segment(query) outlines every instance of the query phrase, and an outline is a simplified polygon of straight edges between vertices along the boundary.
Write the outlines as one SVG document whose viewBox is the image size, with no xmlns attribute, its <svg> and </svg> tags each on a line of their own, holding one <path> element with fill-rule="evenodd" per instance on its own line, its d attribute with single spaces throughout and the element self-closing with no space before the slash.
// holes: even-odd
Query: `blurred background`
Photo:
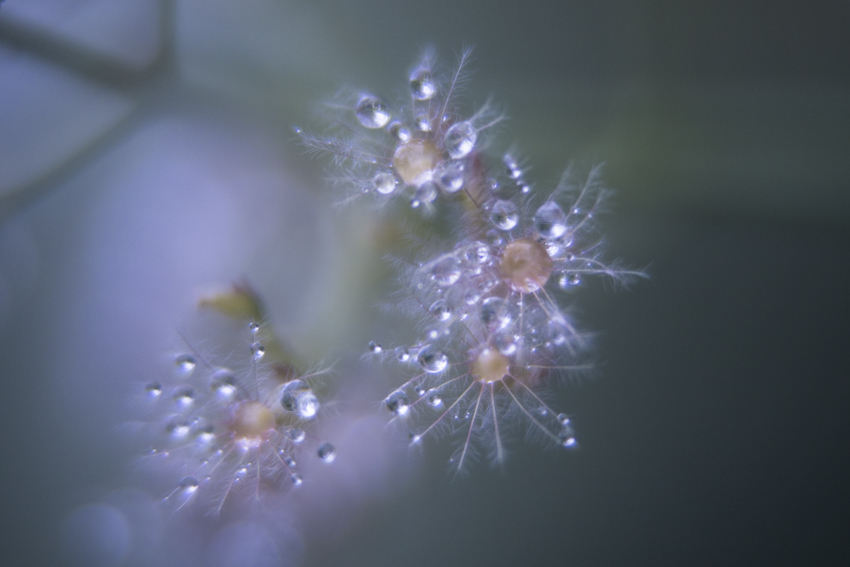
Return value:
<svg viewBox="0 0 850 567">
<path fill-rule="evenodd" d="M 847 564 L 848 511 L 850 378 L 846 362 L 850 225 L 850 2 L 790 3 L 743 1 L 454 2 L 141 0 L 7 0 L 0 4 L 0 365 L 5 393 L 0 398 L 0 558 L 5 565 L 514 565 Z M 139 449 L 121 433 L 131 389 L 155 376 L 178 328 L 191 327 L 198 298 L 245 277 L 266 300 L 274 326 L 307 358 L 335 361 L 343 391 L 378 400 L 392 379 L 357 360 L 373 337 L 390 343 L 405 332 L 381 319 L 373 306 L 395 286 L 377 248 L 375 220 L 364 209 L 333 209 L 320 163 L 301 154 L 291 127 L 315 124 L 314 108 L 344 85 L 370 89 L 390 99 L 404 89 L 408 71 L 428 44 L 448 66 L 463 46 L 474 46 L 473 78 L 465 94 L 472 109 L 492 96 L 511 118 L 501 136 L 528 157 L 537 186 L 550 188 L 566 165 L 605 162 L 605 181 L 616 190 L 615 213 L 605 219 L 610 255 L 647 268 L 652 280 L 617 293 L 596 282 L 578 296 L 582 326 L 597 333 L 597 376 L 561 387 L 555 403 L 573 415 L 582 448 L 575 453 L 545 452 L 515 439 L 504 471 L 480 463 L 469 478 L 452 481 L 444 470 L 450 447 L 429 447 L 418 473 L 393 464 L 364 437 L 357 451 L 372 457 L 341 466 L 327 497 L 305 496 L 282 531 L 255 524 L 200 525 L 169 538 L 151 495 L 134 489 L 126 470 Z M 344 422 L 327 426 L 341 438 L 350 426 Z"/>
</svg>

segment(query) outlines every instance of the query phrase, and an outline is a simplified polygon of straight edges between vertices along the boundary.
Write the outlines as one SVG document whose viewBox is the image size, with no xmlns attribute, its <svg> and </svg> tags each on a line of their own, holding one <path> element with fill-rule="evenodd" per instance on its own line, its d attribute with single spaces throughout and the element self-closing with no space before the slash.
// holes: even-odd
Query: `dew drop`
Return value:
<svg viewBox="0 0 850 567">
<path fill-rule="evenodd" d="M 179 406 L 183 408 L 187 408 L 193 404 L 195 395 L 194 390 L 190 388 L 182 388 L 176 392 L 173 398 L 174 402 Z"/>
<path fill-rule="evenodd" d="M 567 424 L 564 424 L 560 432 L 558 433 L 558 437 L 561 442 L 562 446 L 567 447 L 572 447 L 576 445 L 576 441 L 574 431 L 568 422 Z"/>
<path fill-rule="evenodd" d="M 254 341 L 250 346 L 251 352 L 254 360 L 258 361 L 264 357 L 265 353 L 265 347 L 260 342 Z"/>
<path fill-rule="evenodd" d="M 391 174 L 387 172 L 380 172 L 373 177 L 371 184 L 377 192 L 383 195 L 387 195 L 391 194 L 395 191 L 397 184 L 396 178 Z"/>
<path fill-rule="evenodd" d="M 191 355 L 187 354 L 176 356 L 175 363 L 179 372 L 185 376 L 189 375 L 193 372 L 196 367 L 197 363 L 195 358 Z"/>
<path fill-rule="evenodd" d="M 166 424 L 165 430 L 172 438 L 181 439 L 189 435 L 191 430 L 192 422 L 188 419 L 182 416 L 172 416 Z"/>
<path fill-rule="evenodd" d="M 369 95 L 364 95 L 358 102 L 355 110 L 357 118 L 364 127 L 372 129 L 381 128 L 385 126 L 390 120 L 390 113 L 387 105 L 381 100 L 376 97 Z"/>
<path fill-rule="evenodd" d="M 431 118 L 427 113 L 423 113 L 416 116 L 414 122 L 416 129 L 422 132 L 431 132 Z"/>
<path fill-rule="evenodd" d="M 398 416 L 403 416 L 408 412 L 410 405 L 410 401 L 407 395 L 401 390 L 397 390 L 388 396 L 385 401 L 385 405 L 390 412 Z"/>
<path fill-rule="evenodd" d="M 512 329 L 504 329 L 493 336 L 493 344 L 499 352 L 501 354 L 505 356 L 512 356 L 517 350 L 516 337 Z"/>
<path fill-rule="evenodd" d="M 441 321 L 447 321 L 451 316 L 452 312 L 445 300 L 440 299 L 434 302 L 429 309 L 429 312 L 437 319 Z"/>
<path fill-rule="evenodd" d="M 580 275 L 574 272 L 562 272 L 559 277 L 558 282 L 559 287 L 566 289 L 575 286 L 579 285 L 581 283 L 581 279 Z"/>
<path fill-rule="evenodd" d="M 145 388 L 145 392 L 148 397 L 153 398 L 158 398 L 162 393 L 162 385 L 158 382 L 150 382 Z"/>
<path fill-rule="evenodd" d="M 429 69 L 424 67 L 420 67 L 413 72 L 410 77 L 410 86 L 413 97 L 418 100 L 430 100 L 436 93 L 436 87 Z"/>
<path fill-rule="evenodd" d="M 444 142 L 444 146 L 449 155 L 454 159 L 462 158 L 471 153 L 474 148 L 477 138 L 477 134 L 472 124 L 467 121 L 453 124 L 446 132 Z"/>
<path fill-rule="evenodd" d="M 478 302 L 481 296 L 476 290 L 471 289 L 466 292 L 464 296 L 464 300 L 468 305 L 472 305 Z"/>
<path fill-rule="evenodd" d="M 404 347 L 398 347 L 395 352 L 396 353 L 396 357 L 399 362 L 408 362 L 410 359 L 410 353 L 408 348 Z"/>
<path fill-rule="evenodd" d="M 214 373 L 210 379 L 211 388 L 221 399 L 228 400 L 232 399 L 237 390 L 236 383 L 236 377 L 229 369 L 220 369 Z"/>
<path fill-rule="evenodd" d="M 411 200 L 411 207 L 416 208 L 423 204 L 427 204 L 432 202 L 438 197 L 438 189 L 435 183 L 431 181 L 426 181 L 416 188 L 416 189 Z"/>
<path fill-rule="evenodd" d="M 388 126 L 388 130 L 391 135 L 399 141 L 403 143 L 408 141 L 411 137 L 409 129 L 402 123 L 398 121 L 394 121 Z"/>
<path fill-rule="evenodd" d="M 428 395 L 427 401 L 430 406 L 435 407 L 439 407 L 442 403 L 442 396 L 437 392 L 433 392 Z"/>
<path fill-rule="evenodd" d="M 303 442 L 306 437 L 306 433 L 303 429 L 296 427 L 289 429 L 288 435 L 293 442 L 297 444 Z"/>
<path fill-rule="evenodd" d="M 281 404 L 284 409 L 297 414 L 304 419 L 309 419 L 315 417 L 320 408 L 320 404 L 316 396 L 304 381 L 296 379 L 286 384 L 283 388 L 281 399 Z"/>
<path fill-rule="evenodd" d="M 297 464 L 294 458 L 286 456 L 283 460 L 287 467 L 294 468 Z"/>
<path fill-rule="evenodd" d="M 437 179 L 441 187 L 448 193 L 455 193 L 464 187 L 464 164 L 460 161 L 451 161 L 442 167 L 437 176 Z"/>
<path fill-rule="evenodd" d="M 508 307 L 504 300 L 496 297 L 490 297 L 483 302 L 480 312 L 480 319 L 487 329 L 494 332 L 503 329 L 509 325 L 511 321 L 511 315 Z"/>
<path fill-rule="evenodd" d="M 318 448 L 317 453 L 320 459 L 327 463 L 332 463 L 336 456 L 334 447 L 330 442 L 325 442 Z"/>
<path fill-rule="evenodd" d="M 448 358 L 444 353 L 432 345 L 426 345 L 419 351 L 418 359 L 420 366 L 428 373 L 438 373 L 444 370 L 448 364 Z"/>
<path fill-rule="evenodd" d="M 251 323 L 250 321 L 248 328 L 252 335 L 255 336 L 258 334 L 260 328 L 259 324 L 253 321 Z"/>
<path fill-rule="evenodd" d="M 566 214 L 556 202 L 552 201 L 548 201 L 538 208 L 533 218 L 534 229 L 545 239 L 552 239 L 561 237 L 567 230 L 567 221 Z"/>
<path fill-rule="evenodd" d="M 518 222 L 517 206 L 511 201 L 507 200 L 497 200 L 491 210 L 491 221 L 495 224 L 497 228 L 503 231 L 508 231 L 514 228 Z"/>
<path fill-rule="evenodd" d="M 504 239 L 500 232 L 495 229 L 492 229 L 487 232 L 487 237 L 489 242 L 494 246 L 500 247 L 505 243 Z"/>
<path fill-rule="evenodd" d="M 181 481 L 179 485 L 179 490 L 181 491 L 182 495 L 187 497 L 190 496 L 196 492 L 199 486 L 198 480 L 194 477 L 190 476 L 185 476 Z"/>
<path fill-rule="evenodd" d="M 560 413 L 557 417 L 558 420 L 561 424 L 565 426 L 569 424 L 570 420 L 566 413 Z"/>
<path fill-rule="evenodd" d="M 508 153 L 503 156 L 503 161 L 511 178 L 518 180 L 522 175 L 522 171 L 519 166 L 519 164 L 515 157 L 509 153 Z"/>
<path fill-rule="evenodd" d="M 297 473 L 292 473 L 290 477 L 291 480 L 293 484 L 293 486 L 297 487 L 302 485 L 303 483 L 303 478 L 301 474 Z"/>
<path fill-rule="evenodd" d="M 454 255 L 446 255 L 434 263 L 431 268 L 430 274 L 432 279 L 441 287 L 447 287 L 452 285 L 460 279 L 461 273 L 461 263 Z"/>
<path fill-rule="evenodd" d="M 375 341 L 370 341 L 368 344 L 369 351 L 374 354 L 378 354 L 382 352 L 382 350 L 383 350 L 381 345 Z"/>
</svg>

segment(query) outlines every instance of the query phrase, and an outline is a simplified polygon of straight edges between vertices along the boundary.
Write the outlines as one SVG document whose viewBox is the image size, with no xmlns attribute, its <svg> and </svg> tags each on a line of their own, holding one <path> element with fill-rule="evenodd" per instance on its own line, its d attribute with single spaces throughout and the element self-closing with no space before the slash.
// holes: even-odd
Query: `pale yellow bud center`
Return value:
<svg viewBox="0 0 850 567">
<path fill-rule="evenodd" d="M 252 438 L 257 438 L 262 436 L 275 426 L 275 417 L 271 409 L 261 403 L 253 401 L 248 401 L 242 403 L 236 408 L 231 428 L 234 433 L 237 437 Z"/>
<path fill-rule="evenodd" d="M 488 348 L 484 348 L 473 362 L 471 366 L 471 372 L 474 377 L 479 380 L 488 383 L 496 382 L 503 379 L 508 373 L 510 364 L 508 358 L 494 349 Z"/>
<path fill-rule="evenodd" d="M 428 140 L 418 139 L 412 139 L 398 146 L 393 157 L 393 167 L 406 184 L 418 186 L 430 179 L 431 173 L 439 162 L 441 157 L 440 152 L 434 143 Z"/>
<path fill-rule="evenodd" d="M 507 244 L 501 256 L 499 268 L 500 276 L 510 284 L 513 289 L 522 293 L 532 293 L 544 286 L 552 272 L 553 262 L 542 244 L 530 239 L 518 239 Z"/>
</svg>

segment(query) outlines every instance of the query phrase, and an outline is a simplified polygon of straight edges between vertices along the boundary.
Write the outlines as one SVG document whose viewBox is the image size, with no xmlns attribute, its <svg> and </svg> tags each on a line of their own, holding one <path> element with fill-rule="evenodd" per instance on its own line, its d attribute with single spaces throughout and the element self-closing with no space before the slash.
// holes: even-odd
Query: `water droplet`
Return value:
<svg viewBox="0 0 850 567">
<path fill-rule="evenodd" d="M 570 420 L 566 413 L 560 413 L 557 417 L 558 420 L 561 424 L 565 426 L 569 424 Z"/>
<path fill-rule="evenodd" d="M 481 296 L 476 290 L 471 289 L 466 292 L 464 296 L 464 300 L 468 305 L 472 305 L 478 302 Z"/>
<path fill-rule="evenodd" d="M 449 319 L 452 313 L 450 309 L 445 300 L 440 299 L 434 302 L 429 309 L 429 312 L 437 319 L 441 321 L 445 321 Z"/>
<path fill-rule="evenodd" d="M 320 404 L 316 396 L 304 381 L 296 379 L 286 384 L 283 388 L 283 392 L 281 398 L 281 405 L 287 410 L 296 413 L 301 417 L 305 419 L 309 419 L 315 417 L 320 408 Z"/>
<path fill-rule="evenodd" d="M 581 278 L 579 274 L 574 272 L 562 272 L 559 276 L 558 283 L 561 288 L 566 289 L 570 287 L 579 285 L 581 282 Z"/>
<path fill-rule="evenodd" d="M 213 374 L 210 379 L 211 389 L 221 398 L 227 400 L 232 399 L 237 389 L 236 383 L 236 378 L 232 371 L 225 369 L 220 369 Z"/>
<path fill-rule="evenodd" d="M 385 400 L 385 405 L 389 411 L 398 416 L 403 416 L 408 412 L 410 405 L 410 401 L 407 395 L 401 390 L 397 390 L 389 395 Z"/>
<path fill-rule="evenodd" d="M 506 153 L 503 157 L 503 163 L 505 164 L 508 173 L 513 179 L 518 180 L 522 175 L 522 170 L 521 170 L 518 162 L 512 154 Z"/>
<path fill-rule="evenodd" d="M 390 113 L 387 105 L 381 100 L 376 97 L 370 95 L 366 95 L 360 98 L 355 110 L 357 118 L 364 127 L 372 129 L 381 128 L 385 126 L 390 120 Z"/>
<path fill-rule="evenodd" d="M 545 239 L 553 239 L 561 237 L 567 230 L 567 220 L 566 215 L 559 205 L 553 201 L 548 201 L 538 208 L 533 218 L 534 228 Z"/>
<path fill-rule="evenodd" d="M 495 297 L 490 297 L 483 302 L 480 312 L 480 319 L 487 329 L 493 332 L 505 328 L 511 321 L 511 315 L 507 304 L 502 299 Z"/>
<path fill-rule="evenodd" d="M 409 435 L 411 443 L 412 444 L 418 444 L 421 440 L 421 435 L 410 432 Z"/>
<path fill-rule="evenodd" d="M 506 328 L 496 333 L 493 337 L 493 344 L 500 353 L 505 356 L 511 356 L 516 352 L 517 348 L 516 337 L 512 329 Z"/>
<path fill-rule="evenodd" d="M 287 467 L 294 468 L 297 464 L 294 458 L 288 456 L 283 458 L 283 460 Z"/>
<path fill-rule="evenodd" d="M 564 424 L 561 430 L 558 434 L 558 437 L 564 447 L 572 447 L 576 445 L 576 441 L 574 431 L 568 423 Z"/>
<path fill-rule="evenodd" d="M 150 382 L 145 388 L 146 395 L 152 398 L 158 398 L 162 393 L 162 385 L 158 382 Z"/>
<path fill-rule="evenodd" d="M 191 355 L 187 354 L 176 356 L 175 363 L 179 372 L 185 376 L 189 375 L 193 372 L 196 367 L 197 363 L 195 358 Z"/>
<path fill-rule="evenodd" d="M 426 345 L 419 351 L 418 359 L 420 366 L 428 373 L 438 373 L 444 370 L 448 364 L 448 358 L 444 353 L 432 345 Z"/>
<path fill-rule="evenodd" d="M 196 437 L 199 443 L 206 445 L 211 444 L 216 438 L 214 430 L 214 426 L 210 424 L 211 425 L 206 425 L 198 429 L 196 433 Z"/>
<path fill-rule="evenodd" d="M 251 343 L 250 348 L 253 358 L 256 362 L 262 359 L 265 354 L 265 347 L 260 342 L 254 341 L 256 342 Z"/>
<path fill-rule="evenodd" d="M 173 398 L 174 402 L 179 406 L 185 408 L 191 406 L 194 401 L 195 394 L 193 389 L 189 388 L 180 388 L 175 394 Z"/>
<path fill-rule="evenodd" d="M 487 232 L 487 238 L 490 243 L 494 246 L 498 247 L 502 246 L 505 242 L 503 237 L 500 232 L 495 229 L 492 229 Z"/>
<path fill-rule="evenodd" d="M 249 323 L 249 331 L 250 331 L 252 335 L 256 336 L 259 332 L 260 326 L 259 324 L 253 321 Z"/>
<path fill-rule="evenodd" d="M 445 255 L 432 264 L 430 273 L 431 277 L 439 286 L 446 287 L 451 286 L 459 280 L 461 275 L 461 263 L 454 255 Z"/>
<path fill-rule="evenodd" d="M 430 406 L 435 407 L 439 407 L 442 403 L 442 396 L 437 392 L 433 392 L 428 395 L 427 401 Z"/>
<path fill-rule="evenodd" d="M 423 396 L 426 390 L 425 389 L 422 385 L 416 385 L 414 388 L 415 393 L 420 397 Z"/>
<path fill-rule="evenodd" d="M 186 437 L 191 431 L 192 423 L 189 419 L 183 416 L 171 416 L 166 424 L 165 430 L 170 436 L 176 439 L 181 439 Z"/>
<path fill-rule="evenodd" d="M 189 476 L 185 476 L 181 481 L 179 485 L 179 490 L 181 491 L 182 495 L 187 497 L 190 496 L 196 492 L 199 486 L 198 480 L 196 478 Z"/>
<path fill-rule="evenodd" d="M 303 429 L 296 427 L 289 429 L 288 435 L 293 442 L 297 444 L 303 442 L 306 437 L 306 433 Z"/>
<path fill-rule="evenodd" d="M 425 67 L 420 67 L 413 72 L 410 77 L 410 86 L 413 97 L 418 100 L 430 100 L 436 93 L 436 87 L 429 69 Z"/>
<path fill-rule="evenodd" d="M 388 130 L 391 135 L 399 141 L 403 143 L 408 141 L 411 137 L 409 129 L 402 123 L 398 121 L 394 121 L 388 126 Z"/>
<path fill-rule="evenodd" d="M 374 354 L 378 354 L 382 352 L 382 350 L 383 350 L 381 345 L 375 341 L 370 341 L 368 344 L 369 351 Z"/>
<path fill-rule="evenodd" d="M 508 231 L 514 228 L 518 222 L 517 206 L 511 201 L 505 200 L 497 200 L 492 207 L 490 217 L 492 222 L 502 231 Z"/>
<path fill-rule="evenodd" d="M 428 113 L 423 113 L 418 115 L 417 115 L 414 122 L 416 129 L 422 132 L 431 132 L 431 119 Z"/>
<path fill-rule="evenodd" d="M 411 207 L 416 208 L 423 204 L 427 204 L 432 202 L 438 197 L 438 189 L 435 183 L 431 181 L 426 181 L 416 188 L 416 189 L 411 200 Z"/>
<path fill-rule="evenodd" d="M 484 265 L 489 262 L 491 255 L 489 246 L 482 242 L 475 242 L 469 248 L 471 260 L 480 265 Z"/>
<path fill-rule="evenodd" d="M 446 132 L 444 140 L 444 146 L 449 155 L 454 159 L 462 158 L 471 153 L 474 148 L 477 138 L 477 134 L 472 124 L 467 121 L 453 124 Z"/>
<path fill-rule="evenodd" d="M 443 166 L 437 175 L 437 179 L 441 187 L 448 193 L 455 193 L 464 187 L 464 164 L 460 161 L 450 161 Z"/>
<path fill-rule="evenodd" d="M 374 176 L 372 180 L 372 185 L 377 192 L 383 195 L 389 195 L 395 191 L 397 184 L 396 178 L 391 174 L 387 172 L 380 172 Z"/>
<path fill-rule="evenodd" d="M 404 347 L 398 347 L 395 352 L 396 352 L 396 357 L 399 362 L 406 362 L 410 360 L 410 354 L 408 348 Z"/>
<path fill-rule="evenodd" d="M 333 462 L 335 458 L 335 449 L 333 445 L 329 442 L 325 442 L 317 449 L 317 454 L 324 462 L 329 463 Z"/>
<path fill-rule="evenodd" d="M 302 485 L 303 483 L 303 478 L 301 474 L 297 473 L 292 473 L 290 477 L 293 484 L 293 486 L 297 487 Z"/>
</svg>

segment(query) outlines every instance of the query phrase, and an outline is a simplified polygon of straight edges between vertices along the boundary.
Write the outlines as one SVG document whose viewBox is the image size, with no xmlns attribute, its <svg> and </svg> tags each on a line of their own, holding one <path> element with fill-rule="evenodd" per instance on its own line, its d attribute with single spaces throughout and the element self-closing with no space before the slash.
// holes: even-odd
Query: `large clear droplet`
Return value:
<svg viewBox="0 0 850 567">
<path fill-rule="evenodd" d="M 404 415 L 408 412 L 410 405 L 410 401 L 407 395 L 403 391 L 399 390 L 389 395 L 385 400 L 385 404 L 388 410 L 394 414 L 400 416 Z"/>
<path fill-rule="evenodd" d="M 187 376 L 191 374 L 196 367 L 197 363 L 195 358 L 191 355 L 187 354 L 183 354 L 176 357 L 175 364 L 178 370 L 182 375 Z"/>
<path fill-rule="evenodd" d="M 518 218 L 517 207 L 512 201 L 506 200 L 497 200 L 492 207 L 490 216 L 491 220 L 499 230 L 506 231 L 513 229 L 518 224 Z"/>
<path fill-rule="evenodd" d="M 395 191 L 397 184 L 396 177 L 387 172 L 380 172 L 374 176 L 372 180 L 372 185 L 377 192 L 383 195 L 389 195 Z"/>
<path fill-rule="evenodd" d="M 432 202 L 438 197 L 438 187 L 431 181 L 426 181 L 417 187 L 411 200 L 411 207 L 416 208 L 423 204 L 427 204 Z"/>
<path fill-rule="evenodd" d="M 487 329 L 494 332 L 504 328 L 511 322 L 511 314 L 505 301 L 499 298 L 494 297 L 490 297 L 483 302 L 480 312 L 480 319 Z"/>
<path fill-rule="evenodd" d="M 330 442 L 326 442 L 318 447 L 317 454 L 321 460 L 327 463 L 331 463 L 335 458 L 335 448 Z"/>
<path fill-rule="evenodd" d="M 431 345 L 425 345 L 420 351 L 418 357 L 419 364 L 426 373 L 438 373 L 444 370 L 448 364 L 448 359 L 446 355 L 435 347 Z"/>
<path fill-rule="evenodd" d="M 464 164 L 460 161 L 452 161 L 445 164 L 438 173 L 437 179 L 441 187 L 448 193 L 455 193 L 464 187 Z"/>
<path fill-rule="evenodd" d="M 429 68 L 420 67 L 413 72 L 410 77 L 410 86 L 413 97 L 418 100 L 430 100 L 436 93 L 436 86 L 434 82 Z"/>
<path fill-rule="evenodd" d="M 288 383 L 284 386 L 281 398 L 281 404 L 284 409 L 297 414 L 304 419 L 309 419 L 315 416 L 320 408 L 320 404 L 316 396 L 304 381 L 296 379 Z"/>
<path fill-rule="evenodd" d="M 435 262 L 431 268 L 430 276 L 441 287 L 451 286 L 459 280 L 461 275 L 461 263 L 454 255 L 446 255 Z"/>
<path fill-rule="evenodd" d="M 534 227 L 541 236 L 545 239 L 551 239 L 558 238 L 564 234 L 567 230 L 567 220 L 566 215 L 557 203 L 553 201 L 548 201 L 538 208 L 533 218 Z"/>
<path fill-rule="evenodd" d="M 376 97 L 369 95 L 361 97 L 355 109 L 356 115 L 359 121 L 364 127 L 372 129 L 381 128 L 387 125 L 390 119 L 390 114 L 388 106 L 381 100 Z"/>
<path fill-rule="evenodd" d="M 458 159 L 467 156 L 474 148 L 477 138 L 477 134 L 472 124 L 467 121 L 454 124 L 446 132 L 444 140 L 444 146 L 449 155 L 454 159 Z"/>
<path fill-rule="evenodd" d="M 451 310 L 447 304 L 445 300 L 440 299 L 434 302 L 429 309 L 429 312 L 437 319 L 441 321 L 447 321 L 451 316 Z"/>
</svg>

